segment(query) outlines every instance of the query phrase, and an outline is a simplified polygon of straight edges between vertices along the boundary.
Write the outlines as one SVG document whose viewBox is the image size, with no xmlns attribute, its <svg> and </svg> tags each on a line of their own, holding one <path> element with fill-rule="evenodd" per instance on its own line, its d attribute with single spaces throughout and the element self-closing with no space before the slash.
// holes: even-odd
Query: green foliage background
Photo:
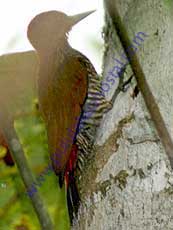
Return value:
<svg viewBox="0 0 173 230">
<path fill-rule="evenodd" d="M 16 167 L 10 167 L 5 165 L 3 161 L 0 161 L 0 230 L 36 230 L 40 229 L 38 221 L 35 213 L 31 204 L 30 199 L 26 194 L 26 192 L 23 183 Z M 48 156 L 48 149 L 46 137 L 46 133 L 44 125 L 42 121 L 38 115 L 32 116 L 34 115 L 17 120 L 15 123 L 15 127 L 27 157 L 30 166 L 35 177 L 39 176 L 44 169 L 48 165 L 49 161 Z M 39 190 L 51 216 L 52 220 L 55 224 L 55 229 L 64 230 L 69 229 L 69 224 L 66 206 L 65 193 L 65 189 L 60 190 L 58 184 L 58 180 L 56 176 L 51 172 L 47 175 L 45 175 L 45 181 L 43 181 L 41 186 L 36 188 Z M 1 152 L 2 155 L 2 149 Z"/>
</svg>

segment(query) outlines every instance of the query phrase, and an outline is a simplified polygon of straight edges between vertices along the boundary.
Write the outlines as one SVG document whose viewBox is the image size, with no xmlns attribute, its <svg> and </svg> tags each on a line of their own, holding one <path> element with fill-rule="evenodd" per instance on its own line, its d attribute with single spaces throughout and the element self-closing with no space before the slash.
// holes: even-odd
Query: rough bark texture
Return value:
<svg viewBox="0 0 173 230">
<path fill-rule="evenodd" d="M 117 97 L 113 108 L 104 118 L 100 128 L 99 128 L 94 151 L 94 158 L 86 169 L 85 174 L 81 176 L 80 187 L 82 198 L 82 203 L 78 217 L 75 221 L 73 229 L 88 230 L 98 229 L 99 230 L 144 230 L 146 229 L 173 230 L 173 174 L 168 160 L 157 134 L 140 92 L 136 95 L 134 91 L 136 85 L 134 77 L 130 82 L 130 86 L 126 92 L 120 92 Z M 148 36 L 138 49 L 137 54 L 148 82 L 158 104 L 166 125 L 173 140 L 173 123 L 171 119 L 173 118 L 173 83 L 172 79 L 173 67 L 173 44 L 172 40 L 173 36 L 173 21 L 171 1 L 151 0 L 140 1 L 136 0 L 115 0 L 131 39 L 132 40 L 137 32 L 141 31 L 147 34 Z M 105 37 L 105 44 L 104 71 L 103 75 L 105 79 L 109 71 L 116 65 L 113 57 L 119 58 L 123 50 L 118 38 L 115 33 L 111 21 L 108 14 L 106 14 L 106 23 L 104 31 Z M 111 88 L 107 96 L 109 100 L 119 84 L 119 79 L 115 79 L 115 83 Z M 124 78 L 128 79 L 132 73 L 130 66 L 128 64 Z"/>
</svg>

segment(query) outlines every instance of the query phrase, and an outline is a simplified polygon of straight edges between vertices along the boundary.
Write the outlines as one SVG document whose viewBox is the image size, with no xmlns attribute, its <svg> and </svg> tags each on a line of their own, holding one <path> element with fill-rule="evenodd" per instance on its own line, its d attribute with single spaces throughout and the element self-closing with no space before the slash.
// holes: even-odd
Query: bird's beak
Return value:
<svg viewBox="0 0 173 230">
<path fill-rule="evenodd" d="M 97 10 L 93 10 L 91 11 L 90 11 L 83 13 L 71 16 L 69 16 L 71 21 L 72 21 L 72 25 L 75 25 L 76 24 L 83 19 L 96 11 Z"/>
</svg>

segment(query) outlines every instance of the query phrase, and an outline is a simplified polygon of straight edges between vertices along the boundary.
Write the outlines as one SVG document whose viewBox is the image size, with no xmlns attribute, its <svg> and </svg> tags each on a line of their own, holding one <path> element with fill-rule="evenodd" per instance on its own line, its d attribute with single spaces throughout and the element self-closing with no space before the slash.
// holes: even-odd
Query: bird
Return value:
<svg viewBox="0 0 173 230">
<path fill-rule="evenodd" d="M 36 51 L 39 61 L 38 80 L 37 84 L 39 105 L 40 111 L 46 126 L 49 151 L 53 169 L 55 173 L 59 178 L 59 184 L 61 188 L 65 184 L 67 195 L 68 210 L 71 224 L 76 215 L 77 215 L 80 203 L 80 197 L 76 182 L 76 170 L 83 170 L 84 165 L 92 150 L 96 134 L 96 131 L 104 114 L 112 108 L 111 102 L 106 100 L 102 89 L 101 80 L 90 60 L 85 55 L 71 47 L 68 41 L 68 36 L 72 27 L 95 11 L 90 11 L 71 16 L 69 16 L 62 12 L 53 10 L 41 13 L 35 16 L 28 25 L 27 35 L 30 42 Z"/>
</svg>

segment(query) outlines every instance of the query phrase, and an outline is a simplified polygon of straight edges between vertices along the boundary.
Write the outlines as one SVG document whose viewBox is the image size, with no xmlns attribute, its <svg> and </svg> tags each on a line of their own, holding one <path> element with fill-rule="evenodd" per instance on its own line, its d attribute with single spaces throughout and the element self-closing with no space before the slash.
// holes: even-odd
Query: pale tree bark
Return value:
<svg viewBox="0 0 173 230">
<path fill-rule="evenodd" d="M 117 96 L 112 110 L 106 114 L 98 131 L 93 157 L 81 178 L 79 185 L 82 201 L 78 217 L 75 221 L 73 229 L 90 230 L 96 229 L 101 230 L 152 230 L 156 229 L 161 230 L 173 230 L 173 173 L 164 147 L 161 142 L 156 128 L 144 101 L 142 94 L 137 92 L 135 76 L 133 77 L 126 92 L 119 92 Z M 114 0 L 124 23 L 131 41 L 138 32 L 145 32 L 148 36 L 144 42 L 139 46 L 136 54 L 141 65 L 147 81 L 154 96 L 167 129 L 172 139 L 173 139 L 173 72 L 173 8 L 171 1 L 153 0 L 137 1 L 139 0 Z M 123 50 L 110 16 L 105 6 L 106 16 L 106 22 L 104 30 L 105 38 L 105 45 L 104 66 L 103 75 L 106 83 L 107 74 L 116 64 L 114 58 L 119 58 Z M 117 77 L 106 98 L 110 99 L 113 93 L 117 88 L 120 82 Z M 128 80 L 132 73 L 130 65 L 127 65 L 124 80 Z"/>
</svg>

